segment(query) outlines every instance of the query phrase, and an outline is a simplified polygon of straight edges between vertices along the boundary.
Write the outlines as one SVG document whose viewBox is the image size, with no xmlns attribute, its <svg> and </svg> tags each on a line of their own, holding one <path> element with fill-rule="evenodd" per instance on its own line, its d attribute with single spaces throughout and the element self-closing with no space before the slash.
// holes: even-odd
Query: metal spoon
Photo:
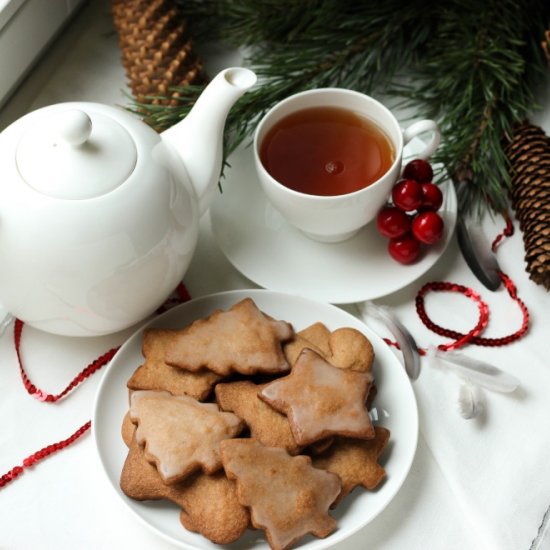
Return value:
<svg viewBox="0 0 550 550">
<path fill-rule="evenodd" d="M 420 357 L 417 344 L 410 333 L 396 317 L 389 308 L 383 306 L 377 305 L 372 302 L 365 302 L 359 305 L 360 312 L 377 319 L 385 325 L 392 334 L 396 341 L 403 355 L 405 369 L 410 379 L 416 380 L 420 373 Z"/>
</svg>

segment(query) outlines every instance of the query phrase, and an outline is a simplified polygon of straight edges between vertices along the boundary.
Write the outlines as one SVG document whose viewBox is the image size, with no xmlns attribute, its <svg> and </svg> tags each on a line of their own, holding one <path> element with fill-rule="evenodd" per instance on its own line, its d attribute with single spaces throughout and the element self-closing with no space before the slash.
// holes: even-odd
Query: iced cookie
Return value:
<svg viewBox="0 0 550 550">
<path fill-rule="evenodd" d="M 149 390 L 168 391 L 174 395 L 189 395 L 199 400 L 203 400 L 207 398 L 213 386 L 221 378 L 211 371 L 205 370 L 198 372 L 191 372 L 168 365 L 165 361 L 166 350 L 172 345 L 179 336 L 179 332 L 174 330 L 146 329 L 143 338 L 142 351 L 144 358 L 144 363 L 136 370 L 128 381 L 127 385 L 130 390 Z"/>
<path fill-rule="evenodd" d="M 135 426 L 131 420 L 129 410 L 125 415 L 121 427 L 121 435 L 123 440 L 125 444 L 129 447 L 134 437 L 135 430 Z"/>
<path fill-rule="evenodd" d="M 267 384 L 259 393 L 260 398 L 287 416 L 295 441 L 300 445 L 304 446 L 333 435 L 340 435 L 365 439 L 374 438 L 374 431 L 366 405 L 366 398 L 373 379 L 371 373 L 358 372 L 350 369 L 341 369 L 333 366 L 312 350 L 306 348 L 301 353 L 293 367 L 291 374 Z"/>
<path fill-rule="evenodd" d="M 247 298 L 236 304 L 226 311 L 218 310 L 206 319 L 197 320 L 181 331 L 179 336 L 166 352 L 166 363 L 195 372 L 205 368 L 225 377 L 234 371 L 243 374 L 266 373 L 283 373 L 288 371 L 290 367 L 282 351 L 282 343 L 293 337 L 293 329 L 289 323 L 272 319 L 259 310 L 253 300 Z"/>
<path fill-rule="evenodd" d="M 234 414 L 220 411 L 216 404 L 199 402 L 189 396 L 172 396 L 169 392 L 137 391 L 131 394 L 130 418 L 137 426 L 135 437 L 138 443 L 145 447 L 145 455 L 148 461 L 155 464 L 164 483 L 172 483 L 180 480 L 196 470 L 201 469 L 206 473 L 213 473 L 221 467 L 219 444 L 224 439 L 235 437 L 244 427 L 244 423 Z"/>
<path fill-rule="evenodd" d="M 328 536 L 336 527 L 336 521 L 327 514 L 329 508 L 341 490 L 341 483 L 339 477 L 332 473 L 311 467 L 311 458 L 304 456 L 291 457 L 284 449 L 265 447 L 253 439 L 233 439 L 222 442 L 221 447 L 222 459 L 227 476 L 237 481 L 237 496 L 240 503 L 250 508 L 252 525 L 264 530 L 272 550 L 283 550 L 288 548 L 306 534 L 310 533 L 321 538 Z"/>
</svg>

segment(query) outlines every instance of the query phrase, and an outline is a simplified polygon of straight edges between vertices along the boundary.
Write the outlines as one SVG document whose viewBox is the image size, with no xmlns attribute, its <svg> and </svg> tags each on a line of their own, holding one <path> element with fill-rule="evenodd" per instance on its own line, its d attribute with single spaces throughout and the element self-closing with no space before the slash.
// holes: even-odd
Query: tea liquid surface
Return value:
<svg viewBox="0 0 550 550">
<path fill-rule="evenodd" d="M 375 182 L 388 171 L 395 159 L 394 148 L 389 138 L 375 123 L 349 110 L 331 107 L 317 107 L 302 110 L 291 114 L 279 121 L 266 135 L 260 146 L 260 158 L 267 171 L 278 181 L 291 189 L 307 194 L 329 196 L 347 194 L 361 189 Z"/>
</svg>

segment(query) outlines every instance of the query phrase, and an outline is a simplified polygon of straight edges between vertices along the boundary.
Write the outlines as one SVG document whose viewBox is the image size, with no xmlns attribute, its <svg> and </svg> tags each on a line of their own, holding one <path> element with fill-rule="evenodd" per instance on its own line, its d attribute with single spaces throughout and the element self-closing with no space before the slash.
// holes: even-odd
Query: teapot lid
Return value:
<svg viewBox="0 0 550 550">
<path fill-rule="evenodd" d="M 124 127 L 111 117 L 90 109 L 86 111 L 74 108 L 65 110 L 49 112 L 24 132 L 17 146 L 16 155 L 17 168 L 24 181 L 31 187 L 37 191 L 51 197 L 65 199 L 86 199 L 100 196 L 114 189 L 127 180 L 135 168 L 137 160 L 137 150 L 133 139 Z"/>
</svg>

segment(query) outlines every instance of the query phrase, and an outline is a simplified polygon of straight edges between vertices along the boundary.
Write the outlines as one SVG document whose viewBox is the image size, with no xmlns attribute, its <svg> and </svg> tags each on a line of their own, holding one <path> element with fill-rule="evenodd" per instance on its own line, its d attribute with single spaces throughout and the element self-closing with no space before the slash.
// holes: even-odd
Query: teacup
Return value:
<svg viewBox="0 0 550 550">
<path fill-rule="evenodd" d="M 336 88 L 323 88 L 301 92 L 284 99 L 267 112 L 256 128 L 254 139 L 254 157 L 259 180 L 270 203 L 279 211 L 289 224 L 297 228 L 310 238 L 324 242 L 338 242 L 348 239 L 373 219 L 389 197 L 392 187 L 399 178 L 402 168 L 403 148 L 415 137 L 427 133 L 429 138 L 417 157 L 427 159 L 434 153 L 440 142 L 440 133 L 436 123 L 431 120 L 422 120 L 415 122 L 403 130 L 390 110 L 378 101 L 367 95 L 351 90 Z M 285 124 L 289 117 L 300 117 L 303 112 L 308 111 L 308 116 L 314 116 L 315 112 L 322 112 L 321 108 L 332 110 L 343 110 L 367 121 L 386 137 L 394 154 L 385 170 L 371 182 L 367 182 L 358 189 L 340 194 L 323 195 L 297 190 L 274 177 L 262 162 L 262 146 L 272 130 L 278 131 L 277 125 Z M 323 160 L 325 165 L 324 169 L 337 175 L 347 168 L 337 159 Z M 363 152 L 356 151 L 357 158 L 363 157 Z M 307 162 L 309 156 L 305 155 L 301 162 Z M 281 132 L 280 139 L 284 139 L 285 134 Z M 295 153 L 290 149 L 289 158 Z"/>
</svg>

